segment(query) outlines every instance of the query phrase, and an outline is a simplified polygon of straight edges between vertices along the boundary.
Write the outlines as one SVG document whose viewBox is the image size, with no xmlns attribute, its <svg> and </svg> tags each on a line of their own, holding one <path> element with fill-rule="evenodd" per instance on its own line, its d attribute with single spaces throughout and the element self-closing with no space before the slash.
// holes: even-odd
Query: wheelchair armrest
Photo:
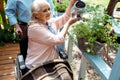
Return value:
<svg viewBox="0 0 120 80">
<path fill-rule="evenodd" d="M 20 69 L 22 70 L 26 68 L 24 59 L 22 54 L 18 54 L 18 56 L 17 57 Z"/>
</svg>

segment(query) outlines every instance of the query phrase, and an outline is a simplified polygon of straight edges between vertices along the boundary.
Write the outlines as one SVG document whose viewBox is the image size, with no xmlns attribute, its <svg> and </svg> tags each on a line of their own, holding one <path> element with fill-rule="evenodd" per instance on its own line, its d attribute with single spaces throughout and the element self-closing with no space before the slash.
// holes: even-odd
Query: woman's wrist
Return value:
<svg viewBox="0 0 120 80">
<path fill-rule="evenodd" d="M 69 5 L 67 9 L 66 8 L 66 13 L 69 17 L 70 16 L 72 15 L 71 10 L 71 9 L 73 6 L 75 2 L 76 1 L 71 0 L 69 3 Z"/>
</svg>

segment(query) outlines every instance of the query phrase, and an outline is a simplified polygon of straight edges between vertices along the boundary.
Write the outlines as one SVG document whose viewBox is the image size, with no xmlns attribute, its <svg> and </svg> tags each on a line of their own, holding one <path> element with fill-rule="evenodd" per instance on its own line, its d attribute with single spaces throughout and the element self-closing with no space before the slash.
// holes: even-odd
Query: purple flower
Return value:
<svg viewBox="0 0 120 80">
<path fill-rule="evenodd" d="M 56 0 L 58 4 L 60 1 L 60 0 Z"/>
<path fill-rule="evenodd" d="M 57 3 L 62 4 L 64 3 L 60 0 L 56 0 Z"/>
</svg>

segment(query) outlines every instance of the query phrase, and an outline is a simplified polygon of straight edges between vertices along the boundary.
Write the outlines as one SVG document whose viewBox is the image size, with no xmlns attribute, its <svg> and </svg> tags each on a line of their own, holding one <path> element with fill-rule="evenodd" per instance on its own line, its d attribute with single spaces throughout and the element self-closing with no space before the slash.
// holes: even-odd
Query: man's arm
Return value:
<svg viewBox="0 0 120 80">
<path fill-rule="evenodd" d="M 16 11 L 17 9 L 16 0 L 8 0 L 5 8 L 5 12 L 9 20 L 11 26 L 12 25 L 17 24 Z"/>
</svg>

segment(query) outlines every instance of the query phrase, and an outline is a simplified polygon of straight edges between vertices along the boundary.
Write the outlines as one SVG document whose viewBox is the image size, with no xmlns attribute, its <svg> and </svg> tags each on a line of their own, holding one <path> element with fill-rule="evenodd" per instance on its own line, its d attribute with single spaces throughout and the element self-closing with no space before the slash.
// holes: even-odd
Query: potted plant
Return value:
<svg viewBox="0 0 120 80">
<path fill-rule="evenodd" d="M 86 53 L 94 54 L 96 51 L 95 46 L 97 46 L 97 44 L 102 45 L 106 44 L 110 46 L 111 47 L 117 48 L 118 45 L 116 41 L 117 36 L 116 34 L 112 34 L 110 33 L 111 31 L 111 24 L 112 20 L 111 19 L 112 17 L 106 14 L 108 13 L 106 12 L 104 7 L 99 5 L 93 6 L 87 5 L 85 9 L 87 11 L 85 12 L 81 15 L 83 19 L 83 20 L 80 21 L 72 25 L 73 26 L 70 32 L 72 34 L 74 34 L 74 39 L 77 39 L 79 47 L 83 49 L 83 51 L 88 52 Z M 97 49 L 100 49 L 100 47 L 97 47 Z M 87 18 L 86 16 L 87 14 Z"/>
<path fill-rule="evenodd" d="M 58 16 L 64 13 L 68 5 L 69 1 L 70 0 L 53 0 L 54 8 L 54 9 L 57 13 Z"/>
</svg>

